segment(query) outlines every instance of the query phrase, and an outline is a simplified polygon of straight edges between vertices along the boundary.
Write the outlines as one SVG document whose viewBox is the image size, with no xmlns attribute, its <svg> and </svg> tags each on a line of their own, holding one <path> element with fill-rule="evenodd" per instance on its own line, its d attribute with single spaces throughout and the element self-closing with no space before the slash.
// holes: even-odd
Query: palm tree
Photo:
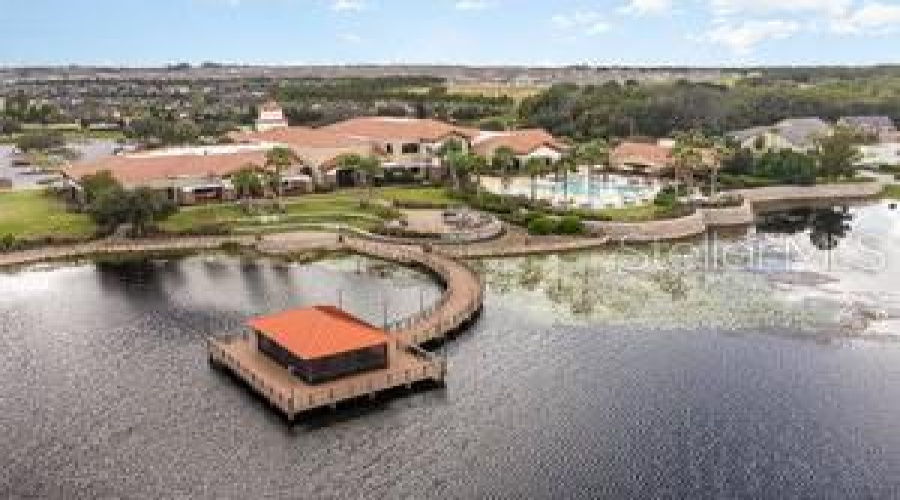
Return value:
<svg viewBox="0 0 900 500">
<path fill-rule="evenodd" d="M 516 165 L 517 158 L 514 151 L 510 148 L 506 146 L 501 146 L 494 151 L 492 159 L 493 166 L 500 171 L 501 178 L 501 182 L 504 192 L 508 190 L 510 181 L 511 171 Z"/>
<path fill-rule="evenodd" d="M 357 173 L 362 179 L 363 184 L 367 185 L 367 198 L 365 202 L 366 205 L 370 204 L 374 196 L 374 188 L 375 180 L 383 170 L 383 166 L 379 157 L 373 155 L 363 156 L 353 153 L 340 155 L 336 162 L 339 168 L 350 169 Z"/>
<path fill-rule="evenodd" d="M 252 163 L 248 163 L 232 176 L 231 181 L 239 197 L 247 203 L 252 198 L 254 193 L 260 190 L 262 186 L 261 180 L 258 174 L 259 167 Z"/>
<path fill-rule="evenodd" d="M 564 204 L 568 206 L 568 195 L 569 187 L 568 183 L 569 173 L 576 172 L 577 170 L 578 160 L 573 151 L 570 151 L 557 161 L 555 168 L 557 179 L 559 178 L 559 173 L 562 172 L 563 181 Z"/>
<path fill-rule="evenodd" d="M 702 162 L 703 158 L 700 150 L 695 146 L 696 142 L 691 134 L 680 134 L 676 139 L 675 145 L 672 149 L 673 164 L 675 171 L 675 177 L 680 180 L 685 184 L 689 191 L 693 191 L 694 179 L 694 171 Z"/>
<path fill-rule="evenodd" d="M 592 186 L 591 177 L 597 165 L 605 172 L 608 168 L 609 158 L 610 154 L 609 145 L 605 139 L 596 139 L 577 146 L 574 153 L 579 164 L 589 165 L 587 187 L 588 191 L 587 195 L 590 200 L 592 194 L 590 190 Z M 606 180 L 606 175 L 604 175 L 604 184 Z"/>
<path fill-rule="evenodd" d="M 438 156 L 440 157 L 442 166 L 447 169 L 450 176 L 452 188 L 458 191 L 460 188 L 460 181 L 458 169 L 460 166 L 460 158 L 463 154 L 463 145 L 459 140 L 452 139 L 443 143 L 438 151 Z"/>
<path fill-rule="evenodd" d="M 531 157 L 526 162 L 524 166 L 526 172 L 530 178 L 531 188 L 530 199 L 533 206 L 536 199 L 536 181 L 538 176 L 542 175 L 546 172 L 547 166 L 545 159 L 535 157 Z"/>
<path fill-rule="evenodd" d="M 711 167 L 711 179 L 710 194 L 712 199 L 715 200 L 718 198 L 718 173 L 722 166 L 723 162 L 732 157 L 734 152 L 727 144 L 724 140 L 713 140 L 712 153 L 713 155 Z"/>
<path fill-rule="evenodd" d="M 605 139 L 596 139 L 585 143 L 576 147 L 575 155 L 578 159 L 579 163 L 590 165 L 592 168 L 597 165 L 601 165 L 604 170 L 608 167 L 610 151 L 609 145 Z"/>
<path fill-rule="evenodd" d="M 239 198 L 244 201 L 245 209 L 250 203 L 250 199 L 253 198 L 253 194 L 262 190 L 262 180 L 259 176 L 259 167 L 252 163 L 248 163 L 231 176 L 231 182 Z"/>
<path fill-rule="evenodd" d="M 475 174 L 476 180 L 475 184 L 476 198 L 480 200 L 481 192 L 481 177 L 487 168 L 488 164 L 488 160 L 483 156 L 476 154 L 469 154 L 469 170 Z"/>
<path fill-rule="evenodd" d="M 298 157 L 291 148 L 284 147 L 274 147 L 266 153 L 266 167 L 272 169 L 270 173 L 270 181 L 274 184 L 277 204 L 280 208 L 283 188 L 282 181 L 282 174 L 283 170 L 300 161 Z"/>
<path fill-rule="evenodd" d="M 364 175 L 367 188 L 367 204 L 371 203 L 374 193 L 375 180 L 383 171 L 383 166 L 381 160 L 378 156 L 371 155 L 363 157 L 362 162 L 358 170 Z"/>
</svg>

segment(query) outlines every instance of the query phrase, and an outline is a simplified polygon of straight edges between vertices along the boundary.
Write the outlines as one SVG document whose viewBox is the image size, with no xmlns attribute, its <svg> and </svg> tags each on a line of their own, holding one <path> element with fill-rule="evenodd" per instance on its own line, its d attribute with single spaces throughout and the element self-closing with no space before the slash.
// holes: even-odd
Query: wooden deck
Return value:
<svg viewBox="0 0 900 500">
<path fill-rule="evenodd" d="M 211 364 L 226 369 L 243 381 L 290 420 L 294 420 L 297 415 L 315 408 L 334 406 L 340 402 L 373 395 L 386 390 L 399 387 L 410 387 L 414 384 L 426 381 L 442 382 L 446 371 L 445 361 L 429 353 L 398 345 L 390 352 L 390 365 L 387 369 L 370 371 L 317 385 L 307 384 L 253 348 L 246 337 L 232 337 L 223 339 L 209 339 L 208 350 Z"/>
<path fill-rule="evenodd" d="M 226 369 L 240 379 L 292 421 L 301 413 L 317 408 L 332 407 L 342 402 L 400 387 L 410 387 L 414 384 L 426 381 L 443 382 L 446 372 L 446 361 L 420 348 L 420 344 L 440 339 L 467 326 L 480 313 L 483 299 L 483 284 L 478 276 L 465 265 L 446 256 L 424 251 L 420 247 L 368 242 L 354 239 L 346 239 L 342 244 L 346 250 L 406 265 L 421 267 L 434 275 L 446 288 L 440 300 L 422 313 L 398 321 L 388 327 L 387 332 L 394 338 L 389 350 L 389 365 L 387 369 L 371 371 L 316 385 L 307 384 L 267 357 L 254 349 L 246 335 L 227 338 L 209 338 L 207 350 L 212 365 Z M 280 247 L 267 247 L 269 253 L 290 253 L 295 245 L 285 244 Z"/>
</svg>

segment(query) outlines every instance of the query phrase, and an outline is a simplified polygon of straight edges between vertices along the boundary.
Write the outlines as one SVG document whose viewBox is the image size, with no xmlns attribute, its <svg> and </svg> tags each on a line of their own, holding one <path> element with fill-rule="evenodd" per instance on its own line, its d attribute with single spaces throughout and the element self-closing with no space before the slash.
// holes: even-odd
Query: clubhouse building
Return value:
<svg viewBox="0 0 900 500">
<path fill-rule="evenodd" d="M 63 169 L 63 175 L 74 192 L 80 190 L 79 183 L 84 176 L 107 170 L 126 187 L 148 187 L 163 191 L 175 202 L 183 205 L 234 200 L 237 195 L 231 179 L 236 172 L 249 168 L 266 172 L 266 152 L 276 147 L 286 147 L 293 151 L 299 161 L 282 172 L 282 192 L 289 195 L 298 195 L 315 191 L 357 185 L 357 173 L 339 166 L 337 159 L 344 154 L 373 155 L 381 157 L 384 173 L 383 182 L 439 182 L 446 174 L 439 155 L 443 145 L 456 140 L 464 149 L 490 157 L 502 146 L 511 149 L 520 161 L 539 156 L 549 162 L 558 161 L 567 147 L 545 131 L 536 129 L 504 132 L 486 132 L 430 119 L 375 117 L 355 118 L 318 128 L 288 126 L 275 115 L 281 113 L 273 103 L 262 106 L 257 131 L 230 133 L 231 144 L 212 146 L 184 147 L 154 150 L 104 158 L 93 162 L 69 165 Z"/>
</svg>

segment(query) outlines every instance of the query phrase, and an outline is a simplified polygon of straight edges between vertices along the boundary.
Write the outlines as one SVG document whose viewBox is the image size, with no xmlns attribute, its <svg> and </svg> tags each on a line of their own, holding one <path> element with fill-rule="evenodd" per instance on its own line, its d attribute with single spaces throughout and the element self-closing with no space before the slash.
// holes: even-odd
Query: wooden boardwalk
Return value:
<svg viewBox="0 0 900 500">
<path fill-rule="evenodd" d="M 240 379 L 292 421 L 301 413 L 317 408 L 332 407 L 341 402 L 375 394 L 392 388 L 407 387 L 425 381 L 442 382 L 446 373 L 446 361 L 420 348 L 421 344 L 440 339 L 467 326 L 480 312 L 483 300 L 483 284 L 479 276 L 465 265 L 446 256 L 426 251 L 419 247 L 376 243 L 355 239 L 344 239 L 340 245 L 344 250 L 409 266 L 419 267 L 432 274 L 444 286 L 444 292 L 438 302 L 426 310 L 412 317 L 402 319 L 388 326 L 387 331 L 393 338 L 390 348 L 388 369 L 365 372 L 322 384 L 307 384 L 253 348 L 247 335 L 227 338 L 209 338 L 207 346 L 210 362 L 215 366 L 224 368 Z M 290 253 L 296 251 L 297 246 L 284 239 L 281 243 L 269 244 L 266 249 L 268 253 Z"/>
</svg>

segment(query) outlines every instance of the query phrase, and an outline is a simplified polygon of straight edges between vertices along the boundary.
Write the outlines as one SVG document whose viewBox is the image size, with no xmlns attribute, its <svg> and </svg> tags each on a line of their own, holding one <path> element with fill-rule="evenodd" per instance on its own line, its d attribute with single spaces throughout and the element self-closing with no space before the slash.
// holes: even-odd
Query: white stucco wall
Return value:
<svg viewBox="0 0 900 500">
<path fill-rule="evenodd" d="M 872 166 L 885 165 L 900 165 L 900 143 L 885 143 L 887 144 L 867 145 L 858 147 L 862 157 L 857 163 L 860 165 Z"/>
<path fill-rule="evenodd" d="M 534 158 L 534 157 L 547 159 L 553 162 L 560 160 L 562 156 L 561 152 L 547 146 L 543 146 L 539 148 L 524 156 L 521 156 L 520 159 Z"/>
</svg>

